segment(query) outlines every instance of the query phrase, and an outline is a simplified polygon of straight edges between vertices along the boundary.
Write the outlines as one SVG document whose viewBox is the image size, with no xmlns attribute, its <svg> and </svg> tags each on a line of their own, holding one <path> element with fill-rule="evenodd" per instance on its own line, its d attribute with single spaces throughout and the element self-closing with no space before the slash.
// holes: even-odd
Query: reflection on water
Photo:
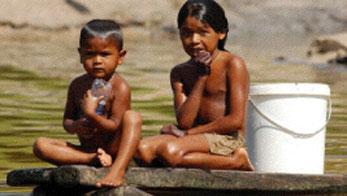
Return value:
<svg viewBox="0 0 347 196">
<path fill-rule="evenodd" d="M 61 125 L 67 87 L 73 76 L 83 72 L 82 68 L 74 68 L 68 71 L 68 67 L 76 66 L 79 60 L 70 62 L 77 54 L 74 46 L 55 43 L 49 43 L 62 51 L 73 54 L 66 61 L 62 60 L 66 67 L 54 67 L 54 76 L 46 76 L 45 67 L 38 69 L 25 69 L 15 63 L 0 61 L 0 129 L 1 133 L 0 142 L 0 179 L 4 180 L 9 171 L 15 169 L 45 167 L 52 166 L 37 159 L 32 153 L 32 144 L 35 139 L 40 136 L 59 138 L 77 144 L 76 136 L 66 134 Z M 329 84 L 332 91 L 333 107 L 333 116 L 327 127 L 325 173 L 342 173 L 347 174 L 347 89 L 342 87 L 347 81 L 347 73 L 334 73 L 309 66 L 289 64 L 289 63 L 275 66 L 270 64 L 270 60 L 280 55 L 290 56 L 302 54 L 306 49 L 306 45 L 310 40 L 306 38 L 298 39 L 285 44 L 280 37 L 276 37 L 277 41 L 270 39 L 262 39 L 253 35 L 245 35 L 229 39 L 227 48 L 232 52 L 242 56 L 245 60 L 248 66 L 252 82 L 321 82 Z M 161 125 L 175 122 L 173 111 L 171 90 L 169 83 L 169 72 L 173 65 L 180 63 L 188 58 L 182 49 L 178 40 L 160 40 L 160 42 L 127 42 L 128 53 L 124 65 L 120 66 L 118 70 L 129 83 L 132 89 L 132 108 L 141 113 L 144 119 L 143 137 L 158 133 Z M 26 62 L 32 61 L 33 65 L 42 64 L 42 59 L 26 59 L 21 54 L 25 52 L 30 56 L 32 50 L 39 50 L 34 43 L 22 43 L 11 50 L 20 52 L 12 54 L 14 59 L 23 57 Z M 7 187 L 2 180 L 0 184 L 1 191 L 0 196 L 19 195 L 29 195 L 25 193 L 3 193 L 6 192 L 30 192 L 31 188 L 19 188 Z M 45 57 L 55 59 L 58 52 L 52 52 L 51 56 Z"/>
<path fill-rule="evenodd" d="M 4 180 L 0 180 L 0 196 L 29 196 L 32 189 L 31 187 L 9 187 Z"/>
</svg>

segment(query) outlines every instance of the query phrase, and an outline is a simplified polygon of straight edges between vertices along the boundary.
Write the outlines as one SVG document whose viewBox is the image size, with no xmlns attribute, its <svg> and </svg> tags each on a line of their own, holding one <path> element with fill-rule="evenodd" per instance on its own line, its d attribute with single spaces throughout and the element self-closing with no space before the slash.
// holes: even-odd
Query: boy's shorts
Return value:
<svg viewBox="0 0 347 196">
<path fill-rule="evenodd" d="M 221 155 L 225 156 L 229 156 L 238 148 L 245 148 L 246 144 L 244 139 L 241 135 L 240 137 L 236 131 L 235 133 L 237 134 L 226 135 L 222 135 L 214 133 L 205 133 L 204 135 L 208 143 L 211 155 L 212 154 Z"/>
</svg>

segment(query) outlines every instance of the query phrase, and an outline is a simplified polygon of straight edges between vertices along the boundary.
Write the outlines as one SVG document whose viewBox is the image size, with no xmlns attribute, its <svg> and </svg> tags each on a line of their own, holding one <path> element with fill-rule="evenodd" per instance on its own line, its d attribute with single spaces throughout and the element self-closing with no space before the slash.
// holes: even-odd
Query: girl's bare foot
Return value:
<svg viewBox="0 0 347 196">
<path fill-rule="evenodd" d="M 108 154 L 101 148 L 98 148 L 97 151 L 97 158 L 99 161 L 101 165 L 101 166 L 106 167 L 108 167 L 112 165 L 112 157 Z"/>
<path fill-rule="evenodd" d="M 239 170 L 250 171 L 254 171 L 254 168 L 251 163 L 249 159 L 247 151 L 243 148 L 239 148 L 234 151 L 235 155 L 239 158 L 238 159 L 242 160 L 243 163 L 242 164 L 240 168 L 239 169 Z"/>
<path fill-rule="evenodd" d="M 118 187 L 123 185 L 124 183 L 124 179 L 125 171 L 123 172 L 117 172 L 112 170 L 112 167 L 110 171 L 104 178 L 102 178 L 98 183 L 97 181 L 96 187 Z"/>
</svg>

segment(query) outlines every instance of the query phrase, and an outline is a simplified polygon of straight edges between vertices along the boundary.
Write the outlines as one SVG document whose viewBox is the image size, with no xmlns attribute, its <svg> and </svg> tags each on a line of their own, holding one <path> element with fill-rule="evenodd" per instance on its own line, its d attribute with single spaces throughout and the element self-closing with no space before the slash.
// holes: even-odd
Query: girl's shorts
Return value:
<svg viewBox="0 0 347 196">
<path fill-rule="evenodd" d="M 238 135 L 236 131 L 235 133 L 237 134 L 227 135 L 222 135 L 214 133 L 205 133 L 204 135 L 208 143 L 211 155 L 212 154 L 221 155 L 225 156 L 229 156 L 238 148 L 244 148 L 247 146 L 243 137 Z"/>
</svg>

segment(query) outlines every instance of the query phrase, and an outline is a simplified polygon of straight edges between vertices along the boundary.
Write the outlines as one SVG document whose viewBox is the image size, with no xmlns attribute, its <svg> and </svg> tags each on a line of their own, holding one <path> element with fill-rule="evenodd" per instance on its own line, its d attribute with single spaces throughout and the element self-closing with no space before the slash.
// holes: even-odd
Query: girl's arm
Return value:
<svg viewBox="0 0 347 196">
<path fill-rule="evenodd" d="M 174 105 L 176 117 L 179 127 L 186 129 L 190 129 L 193 125 L 198 113 L 202 96 L 205 86 L 208 75 L 200 76 L 194 85 L 194 86 L 188 97 L 184 94 L 183 85 L 181 81 L 181 73 L 184 69 L 180 70 L 180 67 L 172 69 L 170 79 L 174 97 Z"/>
<path fill-rule="evenodd" d="M 172 70 L 170 77 L 174 96 L 174 104 L 177 121 L 180 127 L 184 129 L 188 129 L 192 127 L 197 116 L 199 111 L 201 101 L 204 91 L 207 79 L 211 72 L 210 67 L 211 62 L 212 58 L 209 52 L 201 50 L 196 56 L 191 59 L 189 63 L 190 67 L 186 66 L 186 67 L 182 69 L 182 66 Z M 183 83 L 181 82 L 184 76 L 186 77 L 195 78 L 190 80 L 185 77 L 185 82 L 191 83 L 187 85 L 194 85 L 188 97 L 184 94 L 183 89 Z M 183 72 L 187 72 L 187 71 L 191 73 L 189 75 L 185 75 Z"/>
</svg>

